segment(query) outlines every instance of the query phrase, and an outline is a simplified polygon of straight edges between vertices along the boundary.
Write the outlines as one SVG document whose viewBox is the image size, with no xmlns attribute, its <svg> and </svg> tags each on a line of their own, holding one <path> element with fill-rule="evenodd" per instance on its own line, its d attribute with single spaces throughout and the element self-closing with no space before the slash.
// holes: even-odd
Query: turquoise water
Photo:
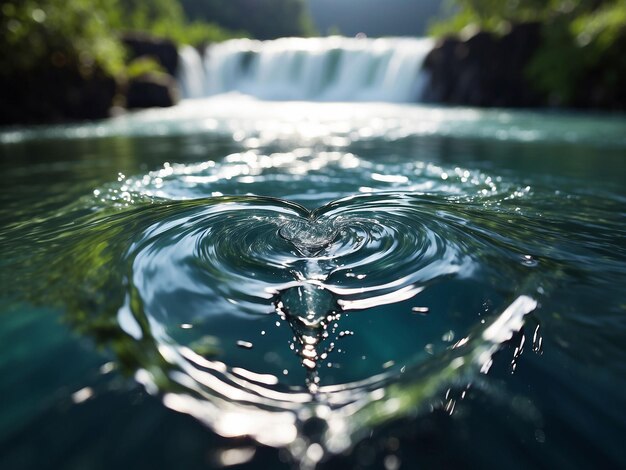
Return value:
<svg viewBox="0 0 626 470">
<path fill-rule="evenodd" d="M 375 104 L 269 103 L 232 97 L 187 102 L 172 110 L 149 111 L 101 123 L 65 127 L 7 130 L 0 133 L 0 339 L 0 398 L 0 468 L 210 468 L 239 463 L 250 468 L 301 468 L 533 467 L 624 467 L 626 330 L 626 242 L 626 119 L 622 117 L 534 113 Z"/>
</svg>

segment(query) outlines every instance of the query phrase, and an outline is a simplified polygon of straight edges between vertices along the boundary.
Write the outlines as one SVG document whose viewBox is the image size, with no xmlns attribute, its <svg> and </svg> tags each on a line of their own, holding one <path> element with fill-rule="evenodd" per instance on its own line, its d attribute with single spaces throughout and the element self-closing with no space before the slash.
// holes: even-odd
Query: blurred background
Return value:
<svg viewBox="0 0 626 470">
<path fill-rule="evenodd" d="M 343 35 L 348 36 L 432 36 L 440 40 L 424 62 L 433 77 L 425 98 L 436 103 L 482 106 L 559 107 L 625 110 L 626 97 L 623 85 L 626 74 L 626 0 L 451 0 L 444 2 L 429 0 L 8 0 L 0 0 L 0 98 L 2 109 L 0 124 L 39 123 L 101 118 L 126 108 L 174 105 L 180 97 L 175 78 L 179 61 L 177 49 L 188 44 L 203 52 L 206 45 L 242 37 L 264 40 L 295 36 Z"/>
</svg>

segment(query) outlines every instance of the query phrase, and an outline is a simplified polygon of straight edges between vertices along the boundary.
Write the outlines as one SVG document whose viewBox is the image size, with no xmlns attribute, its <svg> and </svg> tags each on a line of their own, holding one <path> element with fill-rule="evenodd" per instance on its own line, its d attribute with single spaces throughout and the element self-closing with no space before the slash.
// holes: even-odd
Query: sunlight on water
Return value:
<svg viewBox="0 0 626 470">
<path fill-rule="evenodd" d="M 101 123 L 0 131 L 0 143 L 15 143 L 36 138 L 62 138 L 83 139 L 125 135 L 167 136 L 172 135 L 192 135 L 204 132 L 219 133 L 257 148 L 272 142 L 281 141 L 300 146 L 315 143 L 346 148 L 353 142 L 380 139 L 390 142 L 412 136 L 431 136 L 476 138 L 526 142 L 543 141 L 597 143 L 606 146 L 622 146 L 626 144 L 624 119 L 620 117 L 498 110 L 484 110 L 473 108 L 446 108 L 433 106 L 379 103 L 264 102 L 236 94 L 224 94 L 204 99 L 185 100 L 179 105 L 170 109 L 153 109 L 137 112 Z"/>
<path fill-rule="evenodd" d="M 169 165 L 141 176 L 120 176 L 119 181 L 96 190 L 92 199 L 81 202 L 92 210 L 65 233 L 63 245 L 44 246 L 38 263 L 68 272 L 70 285 L 93 284 L 110 295 L 97 316 L 117 325 L 118 331 L 109 333 L 124 350 L 135 378 L 171 408 L 194 416 L 225 437 L 249 435 L 266 445 L 287 447 L 304 466 L 313 465 L 325 452 L 338 453 L 347 449 L 373 426 L 408 413 L 423 412 L 438 404 L 448 389 L 467 387 L 490 369 L 495 353 L 520 330 L 554 280 L 541 275 L 529 258 L 542 259 L 545 248 L 522 234 L 539 221 L 523 214 L 543 197 L 534 190 L 481 172 L 417 163 L 387 164 L 385 169 L 351 154 L 308 152 L 267 155 L 251 152 L 191 165 Z M 376 348 L 360 348 L 353 338 L 383 343 L 396 340 L 388 336 L 399 324 L 412 332 L 389 357 L 380 357 L 379 365 L 356 366 L 354 357 L 380 355 Z M 214 195 L 264 187 L 279 183 L 282 194 L 303 193 L 303 183 L 315 181 L 315 198 L 303 198 L 312 209 L 274 197 Z M 72 298 L 69 316 L 82 317 L 88 301 L 80 291 L 57 290 L 57 296 Z M 465 314 L 458 317 L 442 292 L 455 292 L 454 303 L 464 305 Z M 97 335 L 101 320 L 89 326 L 89 315 L 82 325 Z M 302 431 L 313 421 L 321 423 L 313 436 Z M 39 238 L 56 237 L 40 227 Z M 308 452 L 313 445 L 321 445 L 322 454 Z M 495 287 L 501 278 L 508 279 L 507 286 Z M 342 181 L 333 180 L 336 171 L 342 171 Z"/>
<path fill-rule="evenodd" d="M 344 452 L 387 423 L 430 415 L 436 410 L 453 416 L 470 388 L 486 396 L 486 407 L 510 396 L 488 380 L 494 368 L 514 372 L 524 350 L 542 353 L 542 322 L 565 322 L 554 301 L 571 295 L 573 306 L 582 288 L 608 287 L 624 277 L 623 217 L 624 197 L 608 190 L 588 192 L 577 184 L 555 188 L 555 178 L 529 178 L 480 166 L 417 158 L 410 140 L 434 134 L 522 142 L 540 139 L 567 142 L 563 127 L 573 126 L 579 142 L 616 146 L 624 145 L 623 136 L 609 118 L 601 132 L 583 131 L 585 119 L 570 115 L 536 123 L 534 115 L 375 104 L 361 107 L 343 104 L 271 105 L 241 98 L 247 113 L 230 109 L 224 97 L 184 104 L 172 110 L 140 113 L 103 124 L 1 133 L 6 148 L 18 147 L 33 138 L 66 138 L 61 143 L 111 135 L 173 135 L 191 138 L 179 141 L 193 149 L 193 158 L 178 158 L 174 145 L 169 163 L 141 165 L 142 169 L 110 179 L 30 221 L 18 220 L 1 229 L 2 286 L 12 298 L 58 307 L 75 330 L 112 350 L 118 367 L 171 409 L 192 416 L 225 438 L 251 436 L 257 443 L 286 448 L 303 469 Z M 232 138 L 231 151 L 209 156 L 192 136 L 196 133 Z M 220 452 L 218 460 L 227 463 L 251 460 L 255 448 Z M 74 405 L 93 400 L 97 393 L 89 386 L 71 394 Z M 584 325 L 592 322 L 573 307 L 571 316 Z M 616 295 L 606 308 L 617 310 Z"/>
</svg>

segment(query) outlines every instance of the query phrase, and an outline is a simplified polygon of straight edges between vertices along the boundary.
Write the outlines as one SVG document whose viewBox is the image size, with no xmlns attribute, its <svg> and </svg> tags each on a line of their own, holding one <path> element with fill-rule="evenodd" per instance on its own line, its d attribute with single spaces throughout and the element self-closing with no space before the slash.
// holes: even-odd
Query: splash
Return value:
<svg viewBox="0 0 626 470">
<path fill-rule="evenodd" d="M 332 243 L 338 234 L 338 228 L 332 223 L 326 223 L 325 221 L 311 220 L 298 220 L 284 224 L 279 231 L 280 236 L 291 242 L 302 254 L 310 256 L 318 253 Z"/>
<path fill-rule="evenodd" d="M 511 359 L 511 370 L 519 364 L 529 314 L 532 334 L 538 323 L 532 314 L 555 283 L 578 276 L 566 266 L 567 252 L 581 252 L 574 237 L 562 237 L 562 224 L 577 224 L 576 237 L 591 240 L 584 221 L 570 215 L 577 199 L 561 197 L 557 208 L 546 189 L 480 170 L 398 159 L 382 164 L 361 154 L 300 149 L 281 153 L 254 151 L 230 154 L 220 161 L 167 165 L 139 176 L 124 176 L 36 224 L 21 224 L 5 235 L 5 250 L 28 254 L 27 272 L 38 266 L 38 283 L 27 283 L 29 299 L 62 307 L 71 325 L 115 351 L 120 368 L 175 410 L 190 414 L 224 437 L 250 436 L 262 444 L 285 448 L 305 469 L 330 455 L 341 453 L 389 421 L 430 413 L 435 408 L 453 414 L 466 387 L 488 391 L 486 375 L 511 343 L 517 348 Z M 603 261 L 604 276 L 623 267 Z M 533 349 L 541 352 L 541 335 L 534 334 Z M 44 241 L 26 249 L 20 244 L 32 239 Z M 20 265 L 9 271 L 19 279 Z"/>
<path fill-rule="evenodd" d="M 67 280 L 110 294 L 95 312 L 89 291 L 73 292 L 70 312 L 97 338 L 103 325 L 117 325 L 106 334 L 127 370 L 151 393 L 161 395 L 166 406 L 194 416 L 225 437 L 251 436 L 262 444 L 285 447 L 304 468 L 315 465 L 325 454 L 344 452 L 369 429 L 409 413 L 426 412 L 450 386 L 471 383 L 488 370 L 497 351 L 523 326 L 525 316 L 536 308 L 532 276 L 508 290 L 493 290 L 492 283 L 502 276 L 523 280 L 529 267 L 521 260 L 508 262 L 501 246 L 466 224 L 471 205 L 453 211 L 450 203 L 406 192 L 352 196 L 312 210 L 291 202 L 269 197 L 225 196 L 185 201 L 164 200 L 120 210 L 84 223 L 72 238 L 71 253 L 87 252 L 87 258 L 66 257 L 74 261 Z M 453 292 L 471 313 L 459 317 L 443 292 Z M 398 336 L 387 358 L 380 355 L 401 324 L 414 338 Z M 412 312 L 426 308 L 430 315 L 417 317 Z M 485 311 L 481 303 L 487 297 L 493 305 Z M 363 337 L 362 346 L 350 342 Z"/>
</svg>

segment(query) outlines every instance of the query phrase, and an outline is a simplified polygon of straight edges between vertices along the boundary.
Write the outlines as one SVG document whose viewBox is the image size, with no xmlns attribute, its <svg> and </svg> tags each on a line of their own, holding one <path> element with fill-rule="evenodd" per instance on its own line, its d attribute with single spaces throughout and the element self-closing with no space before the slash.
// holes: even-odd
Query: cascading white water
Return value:
<svg viewBox="0 0 626 470">
<path fill-rule="evenodd" d="M 203 68 L 203 61 L 201 56 L 197 49 L 191 46 L 185 45 L 179 49 L 179 64 L 177 78 L 183 98 L 199 98 L 205 96 L 205 76 Z"/>
<path fill-rule="evenodd" d="M 323 38 L 283 38 L 271 41 L 259 41 L 244 39 L 232 40 L 210 46 L 206 51 L 203 69 L 197 51 L 186 48 L 181 49 L 181 72 L 179 78 L 184 98 L 190 98 L 232 92 L 237 92 L 268 100 L 359 101 L 415 102 L 420 99 L 426 80 L 425 74 L 421 70 L 423 61 L 434 44 L 429 38 L 382 38 L 378 39 L 358 38 L 327 37 Z M 201 88 L 198 84 L 199 80 L 204 84 Z"/>
</svg>

